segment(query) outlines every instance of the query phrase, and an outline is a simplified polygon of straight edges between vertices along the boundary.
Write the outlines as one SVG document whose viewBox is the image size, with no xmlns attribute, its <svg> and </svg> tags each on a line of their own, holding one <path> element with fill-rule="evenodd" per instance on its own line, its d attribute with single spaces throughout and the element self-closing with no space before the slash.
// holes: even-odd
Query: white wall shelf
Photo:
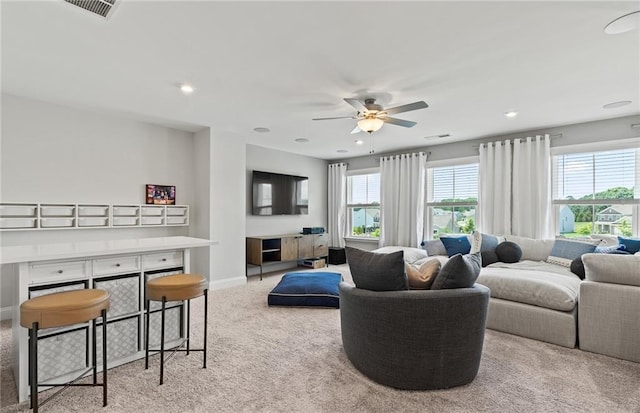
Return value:
<svg viewBox="0 0 640 413">
<path fill-rule="evenodd" d="M 106 228 L 170 226 L 189 226 L 189 205 L 105 204 L 67 204 L 21 203 L 0 203 L 0 231 L 17 231 L 32 230 Z"/>
</svg>

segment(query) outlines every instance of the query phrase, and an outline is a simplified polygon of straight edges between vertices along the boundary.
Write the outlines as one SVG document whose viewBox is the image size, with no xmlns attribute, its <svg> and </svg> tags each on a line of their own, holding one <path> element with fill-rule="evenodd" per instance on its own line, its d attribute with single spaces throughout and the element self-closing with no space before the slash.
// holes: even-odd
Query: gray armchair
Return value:
<svg viewBox="0 0 640 413">
<path fill-rule="evenodd" d="M 482 352 L 490 290 L 482 285 L 476 284 L 470 288 L 417 291 L 401 291 L 379 292 L 359 289 L 342 281 L 339 287 L 341 327 L 344 350 L 351 363 L 366 376 L 379 383 L 400 389 L 419 390 L 447 388 L 470 383 L 477 375 Z"/>
</svg>

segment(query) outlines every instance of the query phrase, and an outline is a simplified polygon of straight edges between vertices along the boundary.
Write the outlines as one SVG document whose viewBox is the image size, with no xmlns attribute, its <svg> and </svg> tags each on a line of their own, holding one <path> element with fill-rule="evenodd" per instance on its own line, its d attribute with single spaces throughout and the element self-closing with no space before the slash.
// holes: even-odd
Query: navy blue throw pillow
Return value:
<svg viewBox="0 0 640 413">
<path fill-rule="evenodd" d="M 624 245 L 625 249 L 623 250 L 633 254 L 634 254 L 640 250 L 640 239 L 626 238 L 619 236 L 618 235 L 618 240 L 620 245 Z"/>
<path fill-rule="evenodd" d="M 471 245 L 467 236 L 463 235 L 461 236 L 440 236 L 440 240 L 443 244 L 446 250 L 448 257 L 458 254 L 468 254 L 471 249 Z"/>
</svg>

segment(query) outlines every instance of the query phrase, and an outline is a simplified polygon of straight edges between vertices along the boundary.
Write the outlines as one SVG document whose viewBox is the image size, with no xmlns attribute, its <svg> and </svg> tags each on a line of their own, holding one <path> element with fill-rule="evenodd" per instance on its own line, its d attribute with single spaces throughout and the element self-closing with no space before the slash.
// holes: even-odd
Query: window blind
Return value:
<svg viewBox="0 0 640 413">
<path fill-rule="evenodd" d="M 478 194 L 478 164 L 472 164 L 449 167 L 432 168 L 432 190 L 430 191 L 430 202 L 457 202 L 471 200 L 476 201 Z"/>
<path fill-rule="evenodd" d="M 553 199 L 557 201 L 562 200 L 572 200 L 627 199 L 639 198 L 638 184 L 640 180 L 640 172 L 638 154 L 639 150 L 632 149 L 558 155 L 554 157 Z"/>
<path fill-rule="evenodd" d="M 375 174 L 354 175 L 349 177 L 350 186 L 348 203 L 353 205 L 358 204 L 363 205 L 367 205 L 375 203 L 380 203 L 380 173 L 373 173 Z"/>
</svg>

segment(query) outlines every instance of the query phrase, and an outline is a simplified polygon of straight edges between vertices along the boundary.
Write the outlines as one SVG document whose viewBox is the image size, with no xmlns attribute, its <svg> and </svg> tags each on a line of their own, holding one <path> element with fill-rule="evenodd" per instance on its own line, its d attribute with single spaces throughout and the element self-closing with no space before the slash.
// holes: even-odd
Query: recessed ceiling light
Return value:
<svg viewBox="0 0 640 413">
<path fill-rule="evenodd" d="M 270 129 L 265 127 L 255 127 L 253 130 L 256 132 L 261 133 L 265 133 L 270 132 Z"/>
<path fill-rule="evenodd" d="M 340 149 L 336 151 L 339 153 L 346 153 L 349 151 L 344 149 Z"/>
<path fill-rule="evenodd" d="M 363 140 L 358 139 L 358 140 L 353 141 L 358 145 L 362 145 L 364 143 Z"/>
<path fill-rule="evenodd" d="M 305 143 L 309 142 L 309 139 L 305 138 L 297 138 L 293 141 L 300 143 Z"/>
<path fill-rule="evenodd" d="M 636 11 L 617 18 L 605 26 L 604 31 L 607 34 L 619 34 L 631 31 L 640 28 L 640 11 Z"/>
<path fill-rule="evenodd" d="M 513 110 L 511 111 L 505 112 L 504 115 L 505 116 L 509 118 L 513 118 L 517 116 L 518 114 L 518 112 Z"/>
<path fill-rule="evenodd" d="M 631 101 L 616 101 L 618 102 L 614 102 L 603 105 L 603 108 L 608 109 L 612 109 L 621 107 L 626 106 L 632 103 Z"/>
<path fill-rule="evenodd" d="M 180 89 L 184 94 L 188 95 L 194 92 L 195 89 L 191 85 L 187 84 L 182 84 L 181 86 L 180 84 Z"/>
</svg>

